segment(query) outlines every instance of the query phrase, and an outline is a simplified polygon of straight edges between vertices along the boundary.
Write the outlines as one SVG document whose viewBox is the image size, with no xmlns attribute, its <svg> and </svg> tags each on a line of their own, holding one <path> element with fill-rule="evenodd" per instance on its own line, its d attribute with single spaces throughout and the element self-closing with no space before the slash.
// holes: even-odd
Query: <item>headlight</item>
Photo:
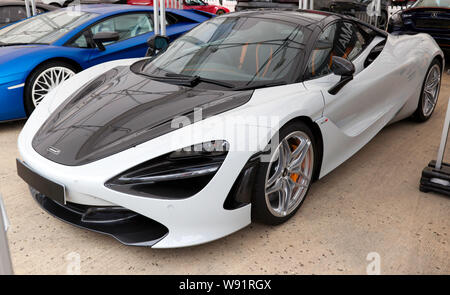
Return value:
<svg viewBox="0 0 450 295">
<path fill-rule="evenodd" d="M 189 197 L 197 193 L 206 186 L 221 166 L 229 150 L 229 145 L 226 141 L 220 140 L 208 142 L 187 147 L 161 156 L 134 167 L 113 178 L 105 183 L 108 188 L 129 194 L 147 197 L 162 198 L 180 199 Z"/>
</svg>

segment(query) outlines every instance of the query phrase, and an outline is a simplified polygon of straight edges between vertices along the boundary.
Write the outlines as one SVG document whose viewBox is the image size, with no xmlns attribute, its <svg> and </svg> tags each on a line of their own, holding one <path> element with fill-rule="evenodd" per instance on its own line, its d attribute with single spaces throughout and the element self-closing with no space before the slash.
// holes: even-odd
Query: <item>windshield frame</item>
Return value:
<svg viewBox="0 0 450 295">
<path fill-rule="evenodd" d="M 315 27 L 304 26 L 300 23 L 296 23 L 292 21 L 282 19 L 276 20 L 262 16 L 252 16 L 230 15 L 222 15 L 213 19 L 226 18 L 242 18 L 263 19 L 267 21 L 275 21 L 288 24 L 294 28 L 298 28 L 303 32 L 304 38 L 302 41 L 302 52 L 295 57 L 294 62 L 295 66 L 291 66 L 286 76 L 279 79 L 260 81 L 254 81 L 249 84 L 243 83 L 234 83 L 238 81 L 220 80 L 216 80 L 225 83 L 231 83 L 236 84 L 234 88 L 230 89 L 219 87 L 220 89 L 233 90 L 254 89 L 264 87 L 269 87 L 279 85 L 286 85 L 301 82 L 305 68 L 305 59 L 309 54 L 309 49 L 312 37 L 314 37 Z M 139 68 L 133 67 L 136 74 L 140 74 L 149 77 L 153 75 L 145 72 L 145 68 L 156 58 L 165 53 L 161 51 L 158 55 L 145 60 Z M 217 89 L 218 86 L 210 85 L 206 83 L 200 83 L 201 87 L 198 88 Z M 181 35 L 178 39 L 182 39 L 186 35 L 190 34 L 192 30 L 194 30 L 198 27 L 195 27 Z M 171 83 L 170 79 L 168 79 L 167 83 Z M 163 80 L 164 76 L 161 76 L 161 80 Z M 208 78 L 207 76 L 201 77 L 202 78 Z M 171 43 L 168 48 L 173 44 Z"/>
</svg>

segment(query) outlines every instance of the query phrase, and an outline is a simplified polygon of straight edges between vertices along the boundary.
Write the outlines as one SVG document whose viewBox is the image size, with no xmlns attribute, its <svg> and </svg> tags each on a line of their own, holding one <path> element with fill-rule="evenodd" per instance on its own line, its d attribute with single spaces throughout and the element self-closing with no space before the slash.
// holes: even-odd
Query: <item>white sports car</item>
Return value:
<svg viewBox="0 0 450 295">
<path fill-rule="evenodd" d="M 164 37 L 157 36 L 150 43 L 153 57 L 115 61 L 95 66 L 76 75 L 50 92 L 29 119 L 20 135 L 18 144 L 21 157 L 17 162 L 18 174 L 30 185 L 32 194 L 41 206 L 51 214 L 74 225 L 111 235 L 123 243 L 161 248 L 190 246 L 214 240 L 230 234 L 248 225 L 253 220 L 269 224 L 279 224 L 292 217 L 302 204 L 313 181 L 327 174 L 355 153 L 389 123 L 412 116 L 418 121 L 426 121 L 432 114 L 437 101 L 444 62 L 443 53 L 432 38 L 425 34 L 393 36 L 350 17 L 311 11 L 248 11 L 217 17 L 201 24 L 166 47 Z"/>
</svg>

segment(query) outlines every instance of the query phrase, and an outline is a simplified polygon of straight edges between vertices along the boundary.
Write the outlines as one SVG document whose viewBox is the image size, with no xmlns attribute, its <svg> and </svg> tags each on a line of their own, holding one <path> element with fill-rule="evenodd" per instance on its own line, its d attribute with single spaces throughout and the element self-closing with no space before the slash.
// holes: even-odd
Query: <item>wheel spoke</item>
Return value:
<svg viewBox="0 0 450 295">
<path fill-rule="evenodd" d="M 302 179 L 307 181 L 308 182 L 310 181 L 310 177 L 303 172 L 301 168 L 298 169 L 298 170 L 293 173 L 299 174 L 301 174 L 299 175 L 303 178 Z"/>
<path fill-rule="evenodd" d="M 278 164 L 273 175 L 269 178 L 267 182 L 267 186 L 270 186 L 274 184 L 281 176 L 283 172 L 283 168 L 280 160 L 280 156 L 278 156 Z M 279 154 L 279 151 L 278 152 Z"/>
<path fill-rule="evenodd" d="M 427 102 L 431 105 L 435 104 L 434 103 L 433 101 L 433 97 L 430 93 L 426 92 L 428 93 L 425 93 L 425 98 Z"/>
<path fill-rule="evenodd" d="M 291 199 L 294 201 L 296 201 L 298 198 L 308 186 L 306 185 L 295 182 L 291 179 L 287 180 L 291 183 L 292 189 L 294 192 L 294 194 Z"/>
<path fill-rule="evenodd" d="M 282 165 L 283 169 L 287 167 L 289 162 L 290 162 L 291 156 L 291 151 L 289 145 L 286 140 L 283 140 L 280 149 L 282 152 L 279 154 L 282 155 L 281 160 Z"/>
<path fill-rule="evenodd" d="M 282 187 L 279 200 L 279 207 L 278 209 L 280 213 L 284 216 L 288 214 L 287 213 L 289 205 L 290 198 L 292 194 L 292 189 L 291 187 L 283 177 L 282 186 Z"/>
<path fill-rule="evenodd" d="M 428 95 L 434 96 L 434 90 L 436 89 L 429 89 L 425 88 L 424 90 L 426 94 L 430 94 Z"/>
<path fill-rule="evenodd" d="M 42 89 L 49 89 L 51 88 L 49 84 L 47 82 L 43 76 L 41 80 L 36 82 L 35 87 L 36 88 L 37 86 L 41 88 Z"/>
<path fill-rule="evenodd" d="M 302 152 L 307 144 L 307 142 L 305 139 L 304 142 L 303 140 L 292 153 L 291 159 L 295 159 L 300 156 Z"/>
<path fill-rule="evenodd" d="M 432 77 L 432 79 L 428 81 L 426 88 L 427 90 L 431 90 L 431 91 L 435 89 L 438 84 L 439 80 L 439 77 Z"/>
<path fill-rule="evenodd" d="M 307 186 L 307 185 L 293 181 L 291 178 L 288 178 L 287 181 L 289 185 L 290 185 L 292 190 L 296 189 L 297 188 L 306 188 Z"/>
<path fill-rule="evenodd" d="M 309 140 L 305 140 L 303 144 L 301 145 L 302 147 L 299 153 L 299 156 L 292 161 L 289 165 L 289 170 L 292 171 L 296 170 L 300 167 L 304 160 L 306 156 L 311 145 L 311 143 Z M 301 147 L 299 146 L 297 149 L 298 149 Z"/>
<path fill-rule="evenodd" d="M 44 95 L 40 95 L 38 98 L 37 97 L 35 101 L 38 103 L 43 99 Z"/>
<path fill-rule="evenodd" d="M 287 165 L 288 159 L 290 154 L 288 150 L 289 148 L 286 142 L 283 141 L 280 145 L 277 150 L 277 154 L 278 158 L 277 162 L 278 164 L 273 175 L 271 176 L 267 182 L 267 185 L 270 186 L 278 179 L 280 178 L 283 172 Z"/>
<path fill-rule="evenodd" d="M 266 194 L 270 194 L 272 193 L 279 192 L 282 188 L 282 180 L 281 178 L 277 178 L 279 179 L 271 186 L 267 188 L 266 189 Z"/>
</svg>

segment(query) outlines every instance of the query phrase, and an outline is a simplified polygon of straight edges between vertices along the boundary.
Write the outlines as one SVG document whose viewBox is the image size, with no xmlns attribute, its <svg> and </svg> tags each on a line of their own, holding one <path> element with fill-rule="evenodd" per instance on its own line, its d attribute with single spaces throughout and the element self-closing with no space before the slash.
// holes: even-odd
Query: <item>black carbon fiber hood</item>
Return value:
<svg viewBox="0 0 450 295">
<path fill-rule="evenodd" d="M 202 108 L 203 119 L 246 104 L 254 91 L 223 91 L 199 89 L 160 82 L 132 72 L 129 67 L 117 67 L 105 73 L 89 83 L 71 96 L 53 112 L 34 137 L 32 143 L 34 149 L 41 155 L 50 160 L 64 165 L 75 166 L 87 164 L 125 150 L 175 130 L 171 126 L 172 119 L 178 116 L 187 116 L 193 121 L 194 108 Z"/>
</svg>

